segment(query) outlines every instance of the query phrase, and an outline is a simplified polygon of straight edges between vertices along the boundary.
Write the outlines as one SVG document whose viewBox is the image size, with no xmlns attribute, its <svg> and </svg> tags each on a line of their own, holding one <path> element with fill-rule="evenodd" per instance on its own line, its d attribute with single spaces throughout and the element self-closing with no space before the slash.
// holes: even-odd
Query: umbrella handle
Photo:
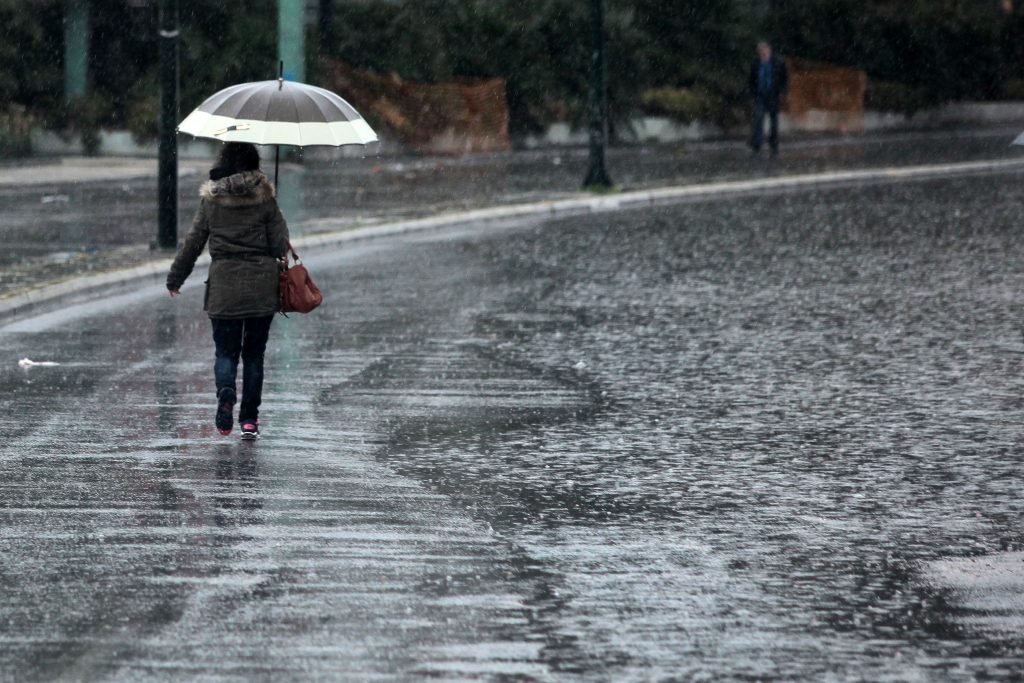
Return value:
<svg viewBox="0 0 1024 683">
<path fill-rule="evenodd" d="M 274 185 L 276 189 L 278 185 L 279 158 L 280 154 L 280 145 L 275 145 L 275 162 Z M 283 60 L 279 60 L 279 90 L 283 89 Z"/>
</svg>

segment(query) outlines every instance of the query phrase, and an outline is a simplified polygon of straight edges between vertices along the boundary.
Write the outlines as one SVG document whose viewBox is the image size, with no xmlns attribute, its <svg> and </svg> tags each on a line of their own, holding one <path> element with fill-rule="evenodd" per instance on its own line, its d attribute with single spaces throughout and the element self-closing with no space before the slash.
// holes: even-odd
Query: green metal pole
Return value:
<svg viewBox="0 0 1024 683">
<path fill-rule="evenodd" d="M 177 246 L 178 200 L 178 174 L 176 129 L 179 113 L 179 55 L 178 0 L 161 0 L 159 8 L 159 64 L 160 86 L 159 155 L 158 184 L 158 229 L 157 246 L 166 250 Z"/>
<path fill-rule="evenodd" d="M 590 80 L 588 98 L 589 138 L 589 166 L 583 185 L 584 189 L 610 189 L 613 185 L 605 167 L 606 123 L 605 73 L 604 62 L 604 37 L 603 0 L 590 0 L 591 25 L 590 48 Z"/>
<path fill-rule="evenodd" d="M 284 78 L 287 80 L 305 82 L 305 52 L 304 37 L 305 29 L 305 0 L 278 0 L 278 47 L 279 61 L 284 63 Z"/>
<path fill-rule="evenodd" d="M 78 97 L 85 95 L 87 90 L 90 29 L 89 15 L 90 11 L 90 0 L 68 0 L 64 26 L 64 91 L 65 101 L 69 102 Z"/>
</svg>

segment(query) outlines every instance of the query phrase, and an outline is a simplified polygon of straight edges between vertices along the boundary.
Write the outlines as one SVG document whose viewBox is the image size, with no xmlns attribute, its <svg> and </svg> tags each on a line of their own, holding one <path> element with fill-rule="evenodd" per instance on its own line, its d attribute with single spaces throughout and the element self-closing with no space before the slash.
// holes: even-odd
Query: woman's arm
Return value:
<svg viewBox="0 0 1024 683">
<path fill-rule="evenodd" d="M 271 255 L 276 258 L 281 258 L 285 256 L 288 250 L 289 238 L 288 228 L 285 220 L 277 204 L 276 200 L 270 200 L 270 205 L 269 214 L 267 220 L 267 233 L 268 245 Z"/>
<path fill-rule="evenodd" d="M 172 292 L 172 295 L 178 291 L 192 271 L 196 260 L 203 251 L 209 236 L 209 225 L 205 200 L 201 200 L 200 205 L 193 220 L 192 226 L 187 235 L 171 266 L 166 282 L 167 289 Z"/>
</svg>

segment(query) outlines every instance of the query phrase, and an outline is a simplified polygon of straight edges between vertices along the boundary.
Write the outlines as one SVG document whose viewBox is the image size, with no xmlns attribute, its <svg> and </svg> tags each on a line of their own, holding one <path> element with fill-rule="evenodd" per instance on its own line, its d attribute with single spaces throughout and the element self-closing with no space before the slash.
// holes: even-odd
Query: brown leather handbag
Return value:
<svg viewBox="0 0 1024 683">
<path fill-rule="evenodd" d="M 289 267 L 288 260 L 288 252 L 282 260 L 279 275 L 279 285 L 280 309 L 282 313 L 297 312 L 305 314 L 310 312 L 320 305 L 323 300 L 322 293 L 312 280 L 307 270 L 289 243 L 288 250 L 295 263 Z"/>
</svg>

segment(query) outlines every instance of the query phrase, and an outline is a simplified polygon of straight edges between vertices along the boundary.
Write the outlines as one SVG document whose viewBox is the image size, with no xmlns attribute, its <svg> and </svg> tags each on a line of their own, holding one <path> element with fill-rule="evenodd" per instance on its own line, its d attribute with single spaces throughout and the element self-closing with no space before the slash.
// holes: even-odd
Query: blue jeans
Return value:
<svg viewBox="0 0 1024 683">
<path fill-rule="evenodd" d="M 264 355 L 273 316 L 242 319 L 211 319 L 216 352 L 214 371 L 218 399 L 223 388 L 235 389 L 238 364 L 240 357 L 243 363 L 242 396 L 239 411 L 239 423 L 250 422 L 257 420 L 262 391 Z"/>
<path fill-rule="evenodd" d="M 778 152 L 778 124 L 779 108 L 777 103 L 773 104 L 758 96 L 754 103 L 754 114 L 750 144 L 754 151 L 759 151 L 763 143 L 764 115 L 769 114 L 769 145 L 772 152 Z"/>
</svg>

